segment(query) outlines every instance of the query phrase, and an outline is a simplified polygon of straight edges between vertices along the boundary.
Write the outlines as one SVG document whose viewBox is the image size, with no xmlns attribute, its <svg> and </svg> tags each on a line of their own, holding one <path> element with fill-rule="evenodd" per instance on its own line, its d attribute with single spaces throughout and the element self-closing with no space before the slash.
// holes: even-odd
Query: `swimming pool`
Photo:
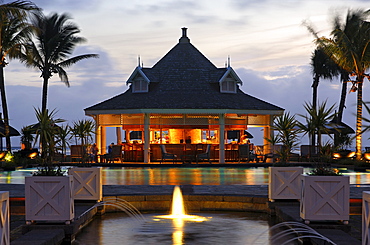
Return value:
<svg viewBox="0 0 370 245">
<path fill-rule="evenodd" d="M 268 185 L 268 168 L 261 167 L 255 168 L 204 167 L 190 168 L 179 167 L 161 168 L 153 168 L 147 167 L 143 168 L 135 167 L 126 167 L 112 168 L 104 167 L 102 173 L 103 185 Z M 6 171 L 0 172 L 0 184 L 24 184 L 24 177 L 33 175 L 31 174 L 38 169 L 35 168 L 31 169 L 21 169 L 14 171 Z M 370 184 L 370 172 L 356 172 L 345 169 L 339 169 L 345 175 L 350 175 L 350 184 Z M 311 170 L 305 167 L 303 172 L 307 173 Z M 69 167 L 63 167 L 65 170 Z"/>
</svg>

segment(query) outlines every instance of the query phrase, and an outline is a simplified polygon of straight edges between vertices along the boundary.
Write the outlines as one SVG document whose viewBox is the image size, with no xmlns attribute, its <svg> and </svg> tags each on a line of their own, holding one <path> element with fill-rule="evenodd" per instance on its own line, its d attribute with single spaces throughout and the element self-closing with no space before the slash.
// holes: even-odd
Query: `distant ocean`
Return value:
<svg viewBox="0 0 370 245">
<path fill-rule="evenodd" d="M 20 150 L 22 149 L 19 147 L 12 147 L 12 151 L 13 153 Z M 67 148 L 66 153 L 68 156 L 70 154 L 70 150 L 71 149 Z M 1 148 L 0 151 L 5 151 L 6 149 L 5 145 L 2 150 Z"/>
</svg>

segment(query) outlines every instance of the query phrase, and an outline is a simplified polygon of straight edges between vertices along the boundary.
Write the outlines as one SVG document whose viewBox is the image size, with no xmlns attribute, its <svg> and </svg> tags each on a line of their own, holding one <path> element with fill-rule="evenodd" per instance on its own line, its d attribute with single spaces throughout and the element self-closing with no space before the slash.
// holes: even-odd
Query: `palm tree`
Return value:
<svg viewBox="0 0 370 245">
<path fill-rule="evenodd" d="M 284 114 L 275 118 L 273 128 L 275 130 L 278 132 L 277 139 L 277 143 L 282 143 L 283 147 L 279 152 L 278 152 L 281 157 L 281 161 L 284 163 L 288 162 L 289 159 L 291 154 L 292 149 L 293 149 L 298 145 L 299 137 L 299 133 L 302 131 L 298 128 L 297 127 L 298 123 L 294 115 L 290 115 L 290 113 L 284 113 Z"/>
<path fill-rule="evenodd" d="M 38 123 L 37 122 L 36 136 L 35 140 L 40 142 L 41 147 L 42 151 L 41 153 L 42 165 L 43 168 L 39 169 L 39 173 L 36 175 L 54 175 L 55 171 L 53 164 L 52 165 L 55 153 L 55 150 L 59 139 L 58 138 L 59 127 L 56 125 L 65 121 L 64 119 L 56 118 L 56 113 L 55 109 L 49 112 L 47 109 L 43 111 L 35 108 L 35 112 Z"/>
<path fill-rule="evenodd" d="M 348 27 L 344 28 L 338 28 L 332 31 L 332 38 L 321 37 L 316 39 L 317 45 L 324 50 L 327 55 L 342 69 L 348 72 L 351 76 L 355 76 L 356 78 L 353 82 L 352 91 L 357 91 L 357 101 L 356 124 L 356 158 L 361 160 L 362 134 L 362 93 L 364 78 L 368 78 L 366 72 L 370 65 L 370 22 L 366 21 L 366 19 L 370 13 L 369 11 L 348 11 L 347 16 L 347 23 Z"/>
<path fill-rule="evenodd" d="M 58 147 L 61 151 L 63 160 L 64 161 L 66 157 L 66 151 L 69 146 L 70 134 L 71 131 L 69 126 L 67 125 L 63 126 L 59 127 L 57 134 L 58 139 L 59 139 L 57 143 L 58 143 Z"/>
<path fill-rule="evenodd" d="M 317 106 L 317 89 L 319 84 L 320 78 L 328 79 L 332 80 L 334 77 L 338 75 L 338 68 L 336 64 L 328 57 L 322 49 L 318 48 L 317 47 L 311 57 L 311 62 L 312 72 L 314 77 L 312 85 L 313 91 L 312 104 L 315 109 Z"/>
<path fill-rule="evenodd" d="M 17 58 L 19 51 L 20 51 L 19 46 L 24 39 L 27 32 L 27 24 L 25 23 L 27 16 L 27 12 L 33 10 L 39 9 L 32 3 L 28 1 L 15 1 L 10 3 L 0 5 L 0 87 L 1 101 L 4 118 L 5 135 L 6 141 L 6 145 L 7 151 L 11 151 L 10 131 L 9 126 L 9 116 L 6 97 L 5 86 L 4 73 L 4 69 L 8 63 L 6 61 L 6 57 L 13 58 Z"/>
<path fill-rule="evenodd" d="M 69 81 L 67 73 L 65 69 L 78 62 L 78 61 L 90 58 L 97 58 L 98 54 L 87 54 L 75 56 L 69 58 L 76 46 L 86 41 L 83 37 L 76 36 L 80 31 L 78 27 L 73 23 L 69 22 L 70 18 L 67 14 L 58 15 L 57 12 L 45 17 L 43 14 L 33 15 L 32 23 L 35 28 L 34 36 L 36 41 L 30 38 L 25 52 L 21 60 L 23 62 L 29 67 L 33 67 L 39 69 L 41 72 L 41 77 L 43 78 L 42 99 L 42 111 L 47 110 L 47 100 L 49 79 L 52 77 L 53 73 L 58 74 L 62 82 L 64 82 L 69 88 Z"/>
<path fill-rule="evenodd" d="M 312 103 L 312 107 L 316 109 L 317 107 L 317 91 L 320 79 L 321 78 L 328 79 L 332 80 L 333 78 L 334 77 L 338 75 L 338 67 L 325 53 L 322 49 L 318 48 L 317 47 L 311 57 L 311 62 L 312 72 L 314 77 L 312 85 L 313 92 Z M 310 135 L 311 139 L 311 145 L 314 146 L 316 145 L 315 135 Z"/>
<path fill-rule="evenodd" d="M 305 123 L 298 123 L 298 125 L 306 134 L 317 135 L 317 139 L 320 153 L 322 146 L 322 142 L 321 137 L 323 133 L 328 134 L 329 129 L 325 126 L 335 117 L 335 105 L 331 105 L 328 109 L 325 101 L 318 106 L 318 108 L 314 108 L 312 104 L 308 103 L 305 103 L 304 106 L 307 114 L 305 115 L 300 114 L 299 116 L 303 117 L 305 119 Z"/>
<path fill-rule="evenodd" d="M 79 140 L 81 145 L 84 146 L 88 146 L 86 145 L 90 144 L 93 139 L 93 135 L 95 131 L 95 122 L 91 120 L 80 120 L 73 122 L 73 127 L 70 128 L 71 133 L 73 137 L 74 135 L 76 142 L 77 145 L 78 143 L 77 141 Z"/>
<path fill-rule="evenodd" d="M 22 127 L 21 132 L 22 132 L 21 137 L 21 142 L 24 146 L 25 149 L 28 150 L 32 149 L 32 142 L 34 139 L 33 133 L 34 131 L 31 126 L 24 126 L 26 127 Z"/>
<path fill-rule="evenodd" d="M 74 137 L 75 137 L 76 143 L 77 145 L 79 140 L 81 147 L 81 152 L 83 153 L 82 162 L 84 163 L 88 158 L 88 152 L 87 150 L 90 144 L 93 139 L 93 135 L 95 132 L 95 122 L 91 120 L 80 120 L 73 122 L 73 126 L 70 129 L 73 138 Z"/>
</svg>

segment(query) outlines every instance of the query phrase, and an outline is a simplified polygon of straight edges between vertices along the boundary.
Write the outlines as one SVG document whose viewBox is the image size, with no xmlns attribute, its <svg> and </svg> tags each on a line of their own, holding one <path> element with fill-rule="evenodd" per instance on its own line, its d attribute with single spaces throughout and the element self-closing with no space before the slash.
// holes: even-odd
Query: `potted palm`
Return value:
<svg viewBox="0 0 370 245">
<path fill-rule="evenodd" d="M 332 168 L 320 165 L 322 166 L 317 167 L 309 173 L 301 175 L 301 184 L 302 188 L 300 204 L 300 216 L 305 222 L 307 224 L 314 220 L 341 220 L 344 224 L 348 224 L 349 216 L 349 176 L 344 176 L 342 175 Z"/>
<path fill-rule="evenodd" d="M 332 131 L 332 127 L 330 125 L 332 121 L 336 116 L 335 109 L 335 105 L 331 105 L 328 109 L 325 101 L 319 105 L 317 109 L 314 105 L 309 103 L 305 103 L 304 107 L 307 114 L 303 115 L 303 114 L 298 115 L 305 119 L 305 123 L 298 122 L 298 126 L 301 128 L 304 133 L 310 135 L 311 139 L 316 139 L 317 136 L 317 140 L 312 140 L 313 142 L 317 142 L 319 151 L 317 152 L 319 153 L 318 160 L 320 160 L 321 155 L 323 147 L 322 146 L 322 134 L 326 134 L 330 137 L 332 137 L 330 133 Z M 313 145 L 311 148 L 312 149 L 316 148 Z"/>
<path fill-rule="evenodd" d="M 73 182 L 73 176 L 67 175 L 66 177 L 60 167 L 56 167 L 53 163 L 53 159 L 55 152 L 55 147 L 58 140 L 57 135 L 58 128 L 55 124 L 64 122 L 64 120 L 55 118 L 55 110 L 50 111 L 35 109 L 36 115 L 38 122 L 36 129 L 36 140 L 40 141 L 41 155 L 38 160 L 40 161 L 40 166 L 33 176 L 25 177 L 25 198 L 26 220 L 28 224 L 32 223 L 34 221 L 59 221 L 69 223 L 74 219 L 74 205 L 72 192 Z"/>
<path fill-rule="evenodd" d="M 306 224 L 313 220 L 341 220 L 347 225 L 349 218 L 349 176 L 343 176 L 335 169 L 331 168 L 325 157 L 325 152 L 331 152 L 328 145 L 323 146 L 321 142 L 321 134 L 327 132 L 328 128 L 325 126 L 335 117 L 334 109 L 334 105 L 326 109 L 326 102 L 323 102 L 317 109 L 306 103 L 305 108 L 309 116 L 301 115 L 306 119 L 307 125 L 300 124 L 300 127 L 306 131 L 318 136 L 319 157 L 315 167 L 310 173 L 301 175 L 301 184 L 300 217 L 304 220 Z"/>
<path fill-rule="evenodd" d="M 61 153 L 60 152 L 61 157 L 61 161 L 66 161 L 67 149 L 70 145 L 69 146 L 70 134 L 70 127 L 67 125 L 63 125 L 59 127 L 57 133 L 58 140 L 57 145 L 58 149 L 60 149 Z"/>
<path fill-rule="evenodd" d="M 277 199 L 300 199 L 300 176 L 303 172 L 303 168 L 299 167 L 289 166 L 288 164 L 291 152 L 297 146 L 299 138 L 298 137 L 300 130 L 297 126 L 297 122 L 294 115 L 290 115 L 289 113 L 285 113 L 275 119 L 273 129 L 278 133 L 276 137 L 276 142 L 282 144 L 282 148 L 277 152 L 280 156 L 280 166 L 269 167 L 269 200 L 273 201 Z"/>
<path fill-rule="evenodd" d="M 91 144 L 93 137 L 95 127 L 95 123 L 90 120 L 79 120 L 74 122 L 71 131 L 76 140 L 76 144 L 80 145 L 82 149 L 82 167 L 74 167 L 69 169 L 68 172 L 69 174 L 74 176 L 74 183 L 73 194 L 75 200 L 102 200 L 102 169 L 95 167 L 89 167 L 83 163 L 88 162 L 96 160 L 96 156 L 89 150 L 92 147 Z"/>
<path fill-rule="evenodd" d="M 82 156 L 81 159 L 82 165 L 96 159 L 91 159 L 91 157 L 89 149 L 90 149 L 93 138 L 94 131 L 95 127 L 95 125 L 94 121 L 90 120 L 80 120 L 73 122 L 73 127 L 70 127 L 70 131 L 73 138 L 74 137 L 77 146 L 81 147 Z"/>
</svg>

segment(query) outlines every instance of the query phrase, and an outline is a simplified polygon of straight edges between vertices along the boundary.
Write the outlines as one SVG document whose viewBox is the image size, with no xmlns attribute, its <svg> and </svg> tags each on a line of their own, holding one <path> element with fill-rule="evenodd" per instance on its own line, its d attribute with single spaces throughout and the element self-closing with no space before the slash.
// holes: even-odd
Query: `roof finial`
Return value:
<svg viewBox="0 0 370 245">
<path fill-rule="evenodd" d="M 140 67 L 141 59 L 140 60 L 140 55 L 138 55 L 138 67 Z"/>
<path fill-rule="evenodd" d="M 182 37 L 187 37 L 187 29 L 188 28 L 184 27 L 182 29 Z"/>
<path fill-rule="evenodd" d="M 228 66 L 227 66 L 229 69 L 230 65 L 230 55 L 228 55 Z"/>
<path fill-rule="evenodd" d="M 190 40 L 187 36 L 187 29 L 188 28 L 184 27 L 180 29 L 182 29 L 182 36 L 179 40 L 180 43 L 190 43 Z"/>
</svg>

